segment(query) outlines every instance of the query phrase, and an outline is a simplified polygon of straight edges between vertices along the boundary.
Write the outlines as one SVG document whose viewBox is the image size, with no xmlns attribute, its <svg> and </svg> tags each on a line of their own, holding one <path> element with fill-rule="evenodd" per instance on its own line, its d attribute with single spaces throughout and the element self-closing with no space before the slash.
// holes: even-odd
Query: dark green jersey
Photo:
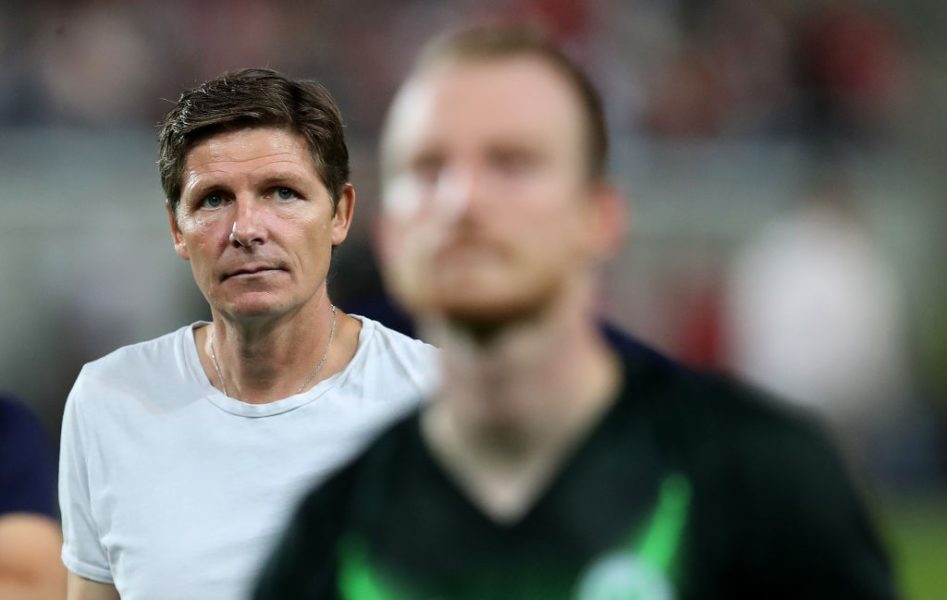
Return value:
<svg viewBox="0 0 947 600">
<path fill-rule="evenodd" d="M 689 371 L 646 352 L 625 346 L 623 391 L 608 412 L 565 462 L 543 494 L 523 517 L 510 524 L 496 523 L 479 510 L 432 457 L 421 437 L 417 413 L 393 426 L 360 457 L 305 499 L 260 579 L 256 599 L 343 598 L 350 600 L 560 600 L 661 600 L 675 598 L 894 598 L 888 563 L 838 455 L 813 423 L 734 383 Z"/>
</svg>

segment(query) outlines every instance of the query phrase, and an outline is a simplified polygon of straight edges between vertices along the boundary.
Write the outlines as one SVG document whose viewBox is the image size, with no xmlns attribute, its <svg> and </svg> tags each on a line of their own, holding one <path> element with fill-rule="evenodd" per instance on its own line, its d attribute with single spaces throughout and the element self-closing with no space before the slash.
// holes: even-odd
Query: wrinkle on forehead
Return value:
<svg viewBox="0 0 947 600">
<path fill-rule="evenodd" d="M 262 172 L 266 178 L 277 177 L 282 174 L 298 178 L 318 174 L 307 145 L 303 138 L 291 131 L 279 128 L 254 128 L 222 133 L 211 137 L 195 145 L 188 154 L 183 174 L 184 185 L 182 191 L 186 192 L 200 186 L 203 182 L 220 178 L 239 177 L 243 179 L 251 179 Z"/>
<path fill-rule="evenodd" d="M 189 151 L 185 165 L 186 169 L 196 161 L 202 164 L 211 164 L 217 162 L 243 162 L 283 155 L 294 157 L 301 155 L 309 156 L 309 148 L 303 137 L 297 133 L 283 128 L 261 127 L 222 132 L 200 141 Z M 271 151 L 260 154 L 260 149 L 268 146 Z"/>
<path fill-rule="evenodd" d="M 275 170 L 281 173 L 292 174 L 297 177 L 300 173 L 299 164 L 293 155 L 281 160 L 268 160 L 280 154 L 273 154 L 254 158 L 223 160 L 212 160 L 205 163 L 199 163 L 186 169 L 184 173 L 186 179 L 198 179 L 213 175 L 223 175 L 242 174 L 251 175 L 263 171 L 271 172 Z M 237 166 L 246 165 L 254 165 L 247 168 L 228 168 L 229 165 Z M 261 163 L 256 165 L 252 163 Z"/>
</svg>

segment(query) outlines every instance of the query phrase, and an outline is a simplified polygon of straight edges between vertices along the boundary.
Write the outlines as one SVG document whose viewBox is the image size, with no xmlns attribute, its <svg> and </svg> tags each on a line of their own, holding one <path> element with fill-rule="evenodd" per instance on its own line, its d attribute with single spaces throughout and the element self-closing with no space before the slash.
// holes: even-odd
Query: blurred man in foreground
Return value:
<svg viewBox="0 0 947 600">
<path fill-rule="evenodd" d="M 57 600 L 64 597 L 66 572 L 59 558 L 61 546 L 61 535 L 55 507 L 55 464 L 43 430 L 36 417 L 17 401 L 0 394 L 0 600 Z"/>
<path fill-rule="evenodd" d="M 430 48 L 396 96 L 382 143 L 384 194 L 382 257 L 391 289 L 445 354 L 445 381 L 430 404 L 385 432 L 367 451 L 305 500 L 264 572 L 256 598 L 451 599 L 888 598 L 894 595 L 886 558 L 835 452 L 810 421 L 788 414 L 735 383 L 691 372 L 628 340 L 608 343 L 597 326 L 594 308 L 597 268 L 615 247 L 622 228 L 621 201 L 604 179 L 606 142 L 600 102 L 583 74 L 542 37 L 516 29 L 476 29 L 448 38 Z"/>
<path fill-rule="evenodd" d="M 69 570 L 70 599 L 106 598 L 231 600 L 245 596 L 263 557 L 298 494 L 359 448 L 377 428 L 415 403 L 437 371 L 435 349 L 368 320 L 338 312 L 327 294 L 326 280 L 333 248 L 346 239 L 355 204 L 340 113 L 330 95 L 315 82 L 292 80 L 270 70 L 247 70 L 222 76 L 184 93 L 165 119 L 160 136 L 160 169 L 175 252 L 190 263 L 195 280 L 210 305 L 213 322 L 192 324 L 157 339 L 121 349 L 84 367 L 69 397 L 63 425 L 60 486 L 64 534 L 63 559 Z"/>
</svg>

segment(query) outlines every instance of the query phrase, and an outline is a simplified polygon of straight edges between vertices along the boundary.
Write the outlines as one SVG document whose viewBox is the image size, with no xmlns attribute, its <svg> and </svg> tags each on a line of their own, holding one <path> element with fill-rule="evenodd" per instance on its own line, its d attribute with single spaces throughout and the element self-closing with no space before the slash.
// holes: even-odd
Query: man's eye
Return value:
<svg viewBox="0 0 947 600">
<path fill-rule="evenodd" d="M 524 152 L 498 152 L 492 157 L 492 163 L 495 168 L 502 172 L 511 174 L 514 173 L 520 173 L 529 169 L 534 166 L 537 161 L 536 157 Z"/>
<path fill-rule="evenodd" d="M 411 164 L 411 170 L 416 177 L 425 182 L 434 182 L 440 175 L 444 167 L 444 162 L 440 157 L 434 156 L 422 156 Z"/>
<path fill-rule="evenodd" d="M 213 193 L 204 197 L 201 202 L 201 207 L 212 208 L 217 208 L 224 204 L 224 199 L 222 195 L 217 193 Z"/>
<path fill-rule="evenodd" d="M 280 200 L 290 200 L 299 197 L 295 191 L 290 188 L 284 187 L 277 187 L 275 190 L 275 196 Z"/>
</svg>

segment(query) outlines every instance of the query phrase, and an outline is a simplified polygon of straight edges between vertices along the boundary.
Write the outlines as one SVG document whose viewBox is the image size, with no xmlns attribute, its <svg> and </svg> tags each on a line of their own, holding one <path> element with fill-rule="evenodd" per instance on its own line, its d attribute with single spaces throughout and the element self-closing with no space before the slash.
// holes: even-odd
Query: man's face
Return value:
<svg viewBox="0 0 947 600">
<path fill-rule="evenodd" d="M 335 212 L 331 196 L 317 173 L 306 141 L 298 134 L 283 128 L 259 127 L 220 133 L 197 143 L 187 155 L 182 182 L 182 192 L 176 215 L 169 213 L 175 251 L 190 263 L 196 282 L 214 311 L 234 319 L 274 318 L 302 308 L 323 296 L 332 247 L 345 239 L 350 224 L 355 194 L 350 184 L 345 187 Z"/>
<path fill-rule="evenodd" d="M 584 124 L 576 95 L 560 74 L 535 57 L 461 61 L 433 67 L 408 83 L 393 106 L 383 150 L 385 168 L 381 240 L 381 252 L 390 289 L 412 312 L 441 315 L 456 321 L 499 322 L 525 317 L 542 309 L 588 273 L 590 264 L 606 252 L 606 239 L 618 233 L 603 217 L 604 187 L 588 181 Z"/>
</svg>

